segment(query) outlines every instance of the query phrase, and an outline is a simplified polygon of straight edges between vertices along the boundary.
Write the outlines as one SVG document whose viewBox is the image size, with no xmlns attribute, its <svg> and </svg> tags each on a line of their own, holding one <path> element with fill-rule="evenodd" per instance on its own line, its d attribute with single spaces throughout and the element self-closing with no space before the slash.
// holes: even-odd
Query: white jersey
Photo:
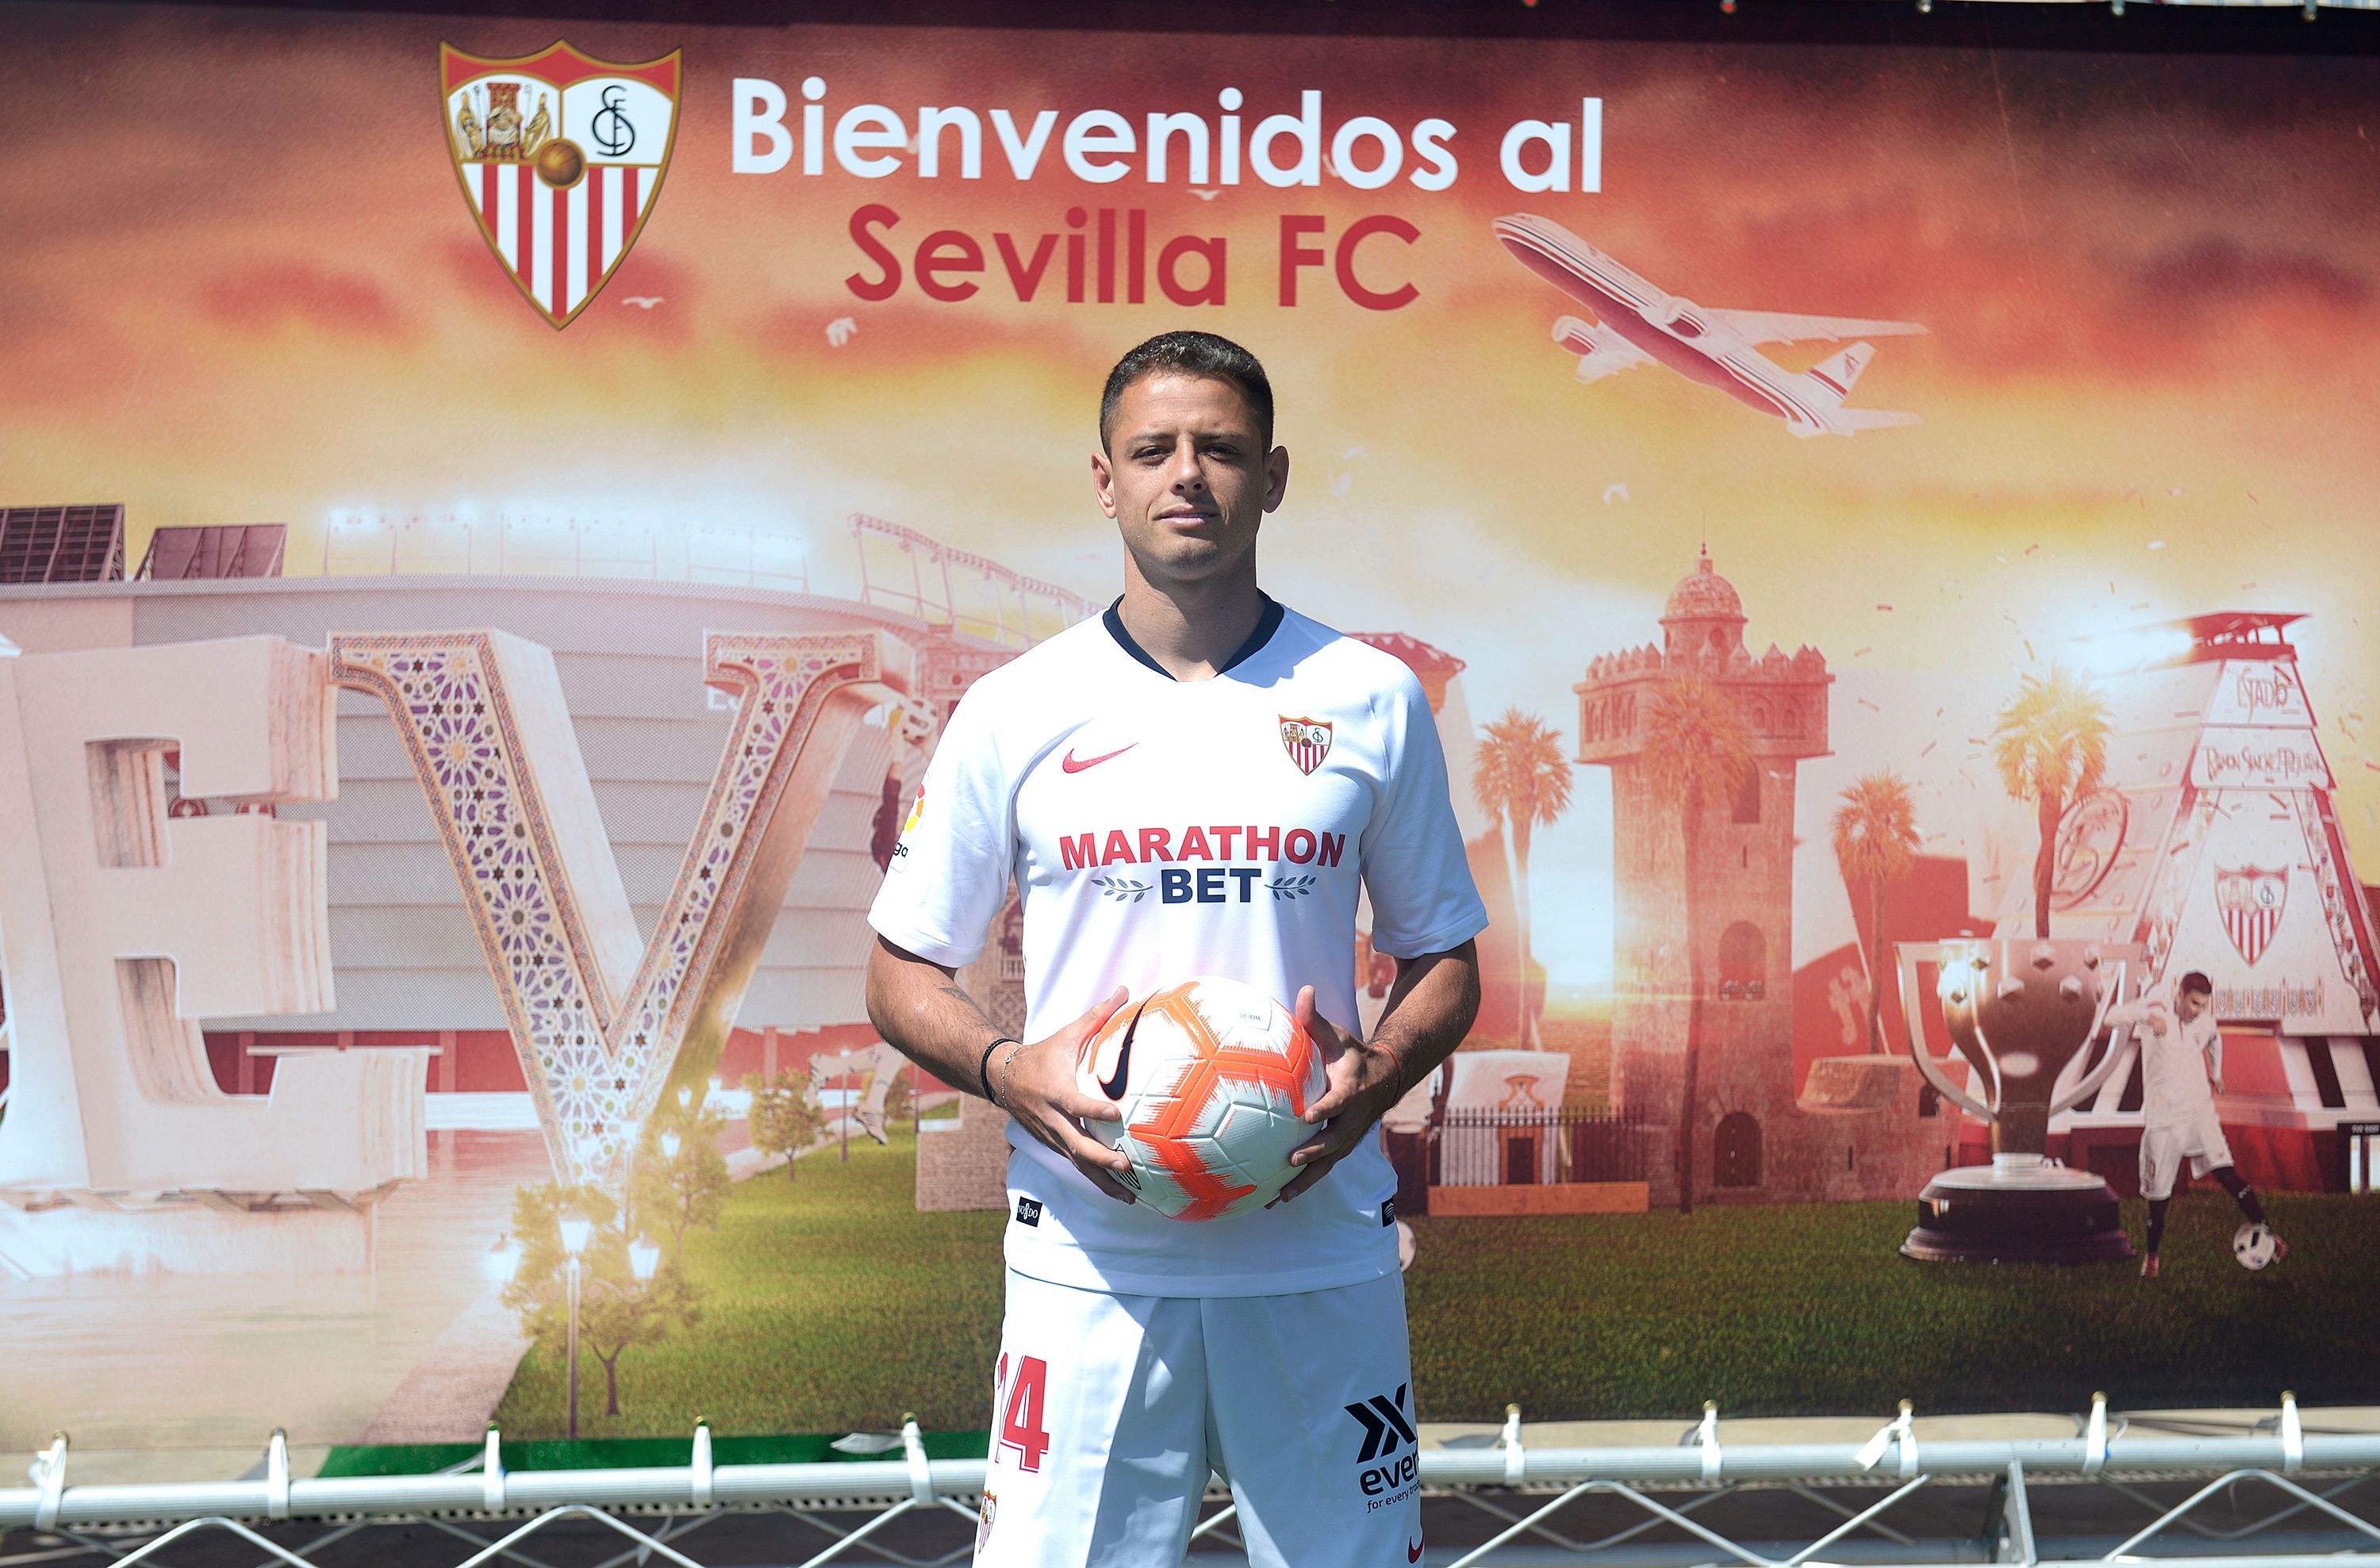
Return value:
<svg viewBox="0 0 2380 1568">
<path fill-rule="evenodd" d="M 2209 1079 L 2220 1073 L 2222 1044 L 2220 1029 L 2209 1007 L 2187 1023 L 2180 1022 L 2163 1001 L 2138 1001 L 2110 1009 L 2107 1023 L 2131 1026 L 2140 1048 L 2143 1091 L 2140 1173 L 2143 1196 L 2155 1200 L 2169 1198 L 2185 1160 L 2198 1177 L 2234 1163 L 2212 1099 Z M 2160 1019 L 2167 1026 L 2160 1034 L 2151 1019 Z"/>
<path fill-rule="evenodd" d="M 2138 1001 L 2111 1008 L 2105 1021 L 2112 1026 L 2131 1025 L 2141 1052 L 2143 1120 L 2150 1125 L 2173 1127 L 2215 1118 L 2210 1079 L 2221 1075 L 2221 1031 L 2211 1007 L 2204 1007 L 2189 1023 L 2180 1022 L 2163 1001 Z M 2160 1018 L 2167 1028 L 2160 1033 L 2150 1020 Z"/>
<path fill-rule="evenodd" d="M 1446 765 L 1424 691 L 1402 661 L 1269 602 L 1255 637 L 1215 679 L 1179 683 L 1133 645 L 1114 611 L 1071 628 L 978 680 L 950 718 L 869 918 L 887 942 L 953 969 L 976 959 L 1013 877 L 1021 893 L 1027 1038 L 1038 1039 L 1074 1020 L 1122 983 L 1135 998 L 1200 973 L 1236 978 L 1288 1003 L 1311 983 L 1318 1013 L 1351 1033 L 1357 1030 L 1354 944 L 1359 891 L 1370 894 L 1375 947 L 1398 958 L 1452 949 L 1487 927 L 1450 800 Z M 1280 1207 L 1206 1224 L 1182 1223 L 1102 1195 L 1063 1158 L 1013 1128 L 1006 1258 L 1016 1272 L 1059 1285 L 1154 1297 L 1267 1295 L 1330 1288 L 1397 1272 L 1392 1173 L 1378 1139 L 1367 1139 L 1313 1188 Z"/>
</svg>

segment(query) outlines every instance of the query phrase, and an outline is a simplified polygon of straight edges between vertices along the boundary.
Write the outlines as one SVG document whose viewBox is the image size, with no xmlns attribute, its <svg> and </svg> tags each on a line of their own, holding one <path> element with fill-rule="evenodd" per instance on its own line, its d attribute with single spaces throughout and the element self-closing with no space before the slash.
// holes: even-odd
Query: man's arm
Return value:
<svg viewBox="0 0 2380 1568">
<path fill-rule="evenodd" d="M 2163 1003 L 2142 998 L 2112 1007 L 2102 1020 L 2104 1026 L 2111 1028 L 2147 1025 L 2161 1036 L 2168 1028 L 2168 1016 Z"/>
<path fill-rule="evenodd" d="M 1120 1120 L 1121 1112 L 1105 1099 L 1084 1094 L 1075 1083 L 1080 1043 L 1105 1024 L 1125 999 L 1122 987 L 1076 1019 L 1038 1043 L 1004 1043 L 986 1056 L 986 1047 L 1005 1038 L 956 981 L 954 971 L 878 937 L 865 982 L 868 1019 L 887 1042 L 940 1080 L 964 1092 L 981 1095 L 988 1079 L 992 1099 L 1032 1135 L 1072 1162 L 1102 1191 L 1129 1203 L 1133 1195 L 1109 1173 L 1129 1168 L 1125 1156 L 1086 1135 L 1083 1120 Z"/>
<path fill-rule="evenodd" d="M 1467 940 L 1456 948 L 1402 960 L 1381 1019 L 1368 1043 L 1348 1036 L 1313 1010 L 1313 986 L 1300 988 L 1294 1015 L 1330 1055 L 1328 1088 L 1306 1114 L 1308 1123 L 1321 1123 L 1314 1137 L 1291 1153 L 1291 1163 L 1305 1167 L 1274 1201 L 1290 1201 L 1320 1180 L 1337 1162 L 1354 1150 L 1406 1090 L 1436 1069 L 1458 1046 L 1476 1015 L 1481 997 L 1475 941 Z"/>
<path fill-rule="evenodd" d="M 2223 1037 L 2219 1028 L 2208 1030 L 2208 1038 L 2204 1049 L 2212 1092 L 2218 1095 L 2226 1092 L 2222 1070 Z"/>
</svg>

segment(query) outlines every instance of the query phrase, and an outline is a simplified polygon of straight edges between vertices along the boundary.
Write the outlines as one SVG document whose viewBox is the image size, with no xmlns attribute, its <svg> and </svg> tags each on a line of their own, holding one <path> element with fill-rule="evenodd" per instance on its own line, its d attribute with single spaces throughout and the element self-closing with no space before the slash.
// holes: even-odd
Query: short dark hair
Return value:
<svg viewBox="0 0 2380 1568">
<path fill-rule="evenodd" d="M 2182 975 L 2178 983 L 2178 993 L 2182 995 L 2194 994 L 2211 996 L 2212 985 L 2208 976 L 2202 971 L 2191 971 Z"/>
<path fill-rule="evenodd" d="M 1109 450 L 1109 433 L 1119 400 L 1128 388 L 1149 376 L 1169 373 L 1224 380 L 1237 388 L 1257 417 L 1263 444 L 1269 452 L 1272 443 L 1274 409 L 1272 391 L 1265 370 L 1254 355 L 1239 344 L 1216 334 L 1194 331 L 1175 331 L 1151 337 L 1126 353 L 1107 377 L 1099 407 L 1099 427 L 1102 451 Z"/>
</svg>

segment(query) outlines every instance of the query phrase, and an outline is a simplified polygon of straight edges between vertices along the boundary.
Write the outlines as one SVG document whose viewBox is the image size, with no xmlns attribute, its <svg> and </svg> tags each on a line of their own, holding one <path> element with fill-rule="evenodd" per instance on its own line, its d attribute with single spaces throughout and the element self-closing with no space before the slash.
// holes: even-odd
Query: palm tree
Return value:
<svg viewBox="0 0 2380 1568">
<path fill-rule="evenodd" d="M 1994 759 L 2007 790 L 2015 799 L 2036 802 L 2039 837 L 2033 877 L 2036 938 L 2047 939 L 2058 830 L 2068 808 L 2098 790 L 2104 777 L 2111 724 L 2108 706 L 2089 685 L 2053 665 L 2046 677 L 2024 676 L 2018 694 L 1999 711 L 1992 735 Z"/>
<path fill-rule="evenodd" d="M 1475 799 L 1508 832 L 1513 867 L 1519 964 L 1516 972 L 1516 1028 L 1518 1043 L 1528 1049 L 1537 1044 L 1537 1031 L 1528 1006 L 1529 934 L 1528 862 L 1533 827 L 1551 825 L 1569 807 L 1572 766 L 1562 752 L 1560 734 L 1534 716 L 1510 706 L 1501 718 L 1488 723 L 1476 750 L 1473 785 Z"/>
<path fill-rule="evenodd" d="M 1656 799 L 1677 802 L 1681 809 L 1689 972 L 1689 1012 L 1679 1117 L 1676 1158 L 1681 1213 L 1692 1212 L 1694 1166 L 1694 1132 L 1698 1115 L 1698 1073 L 1706 986 L 1703 934 L 1704 887 L 1699 856 L 1708 802 L 1729 802 L 1755 766 L 1752 731 L 1731 699 L 1712 681 L 1680 670 L 1667 675 L 1652 698 L 1645 725 L 1641 774 Z"/>
<path fill-rule="evenodd" d="M 1921 844 L 1909 784 L 1888 770 L 1863 777 L 1842 791 L 1831 822 L 1832 848 L 1847 883 L 1867 894 L 1869 913 L 1868 994 L 1865 1040 L 1870 1055 L 1883 1054 L 1879 1027 L 1885 947 L 1883 923 L 1886 887 L 1910 871 Z"/>
</svg>

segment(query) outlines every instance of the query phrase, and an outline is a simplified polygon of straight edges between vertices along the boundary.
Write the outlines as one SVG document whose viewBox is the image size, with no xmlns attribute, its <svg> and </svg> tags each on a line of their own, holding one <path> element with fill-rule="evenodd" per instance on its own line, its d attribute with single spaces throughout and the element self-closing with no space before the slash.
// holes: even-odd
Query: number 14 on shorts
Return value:
<svg viewBox="0 0 2380 1568">
<path fill-rule="evenodd" d="M 1014 1377 L 1011 1381 L 1011 1357 L 1003 1350 L 997 1367 L 994 1406 L 999 1412 L 999 1446 L 1015 1451 L 1020 1470 L 1037 1473 L 1051 1442 L 1046 1429 L 1047 1364 L 1042 1358 L 1025 1355 L 1015 1359 Z"/>
</svg>

